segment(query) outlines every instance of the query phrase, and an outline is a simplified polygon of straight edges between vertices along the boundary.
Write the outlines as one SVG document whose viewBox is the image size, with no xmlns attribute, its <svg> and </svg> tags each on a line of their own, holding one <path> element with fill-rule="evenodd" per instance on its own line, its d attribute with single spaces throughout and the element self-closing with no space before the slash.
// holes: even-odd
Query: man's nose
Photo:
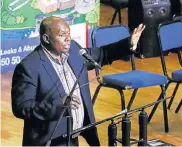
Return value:
<svg viewBox="0 0 182 147">
<path fill-rule="evenodd" d="M 67 41 L 71 41 L 71 37 L 69 33 L 66 37 L 66 41 L 69 42 Z"/>
</svg>

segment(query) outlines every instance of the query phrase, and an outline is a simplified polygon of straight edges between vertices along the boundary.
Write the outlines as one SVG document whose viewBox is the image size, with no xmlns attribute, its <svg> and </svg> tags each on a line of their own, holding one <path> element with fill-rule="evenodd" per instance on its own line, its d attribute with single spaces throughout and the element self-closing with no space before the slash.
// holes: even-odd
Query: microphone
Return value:
<svg viewBox="0 0 182 147">
<path fill-rule="evenodd" d="M 102 69 L 100 65 L 89 55 L 85 49 L 80 49 L 79 54 L 82 56 L 96 67 L 100 69 Z"/>
</svg>

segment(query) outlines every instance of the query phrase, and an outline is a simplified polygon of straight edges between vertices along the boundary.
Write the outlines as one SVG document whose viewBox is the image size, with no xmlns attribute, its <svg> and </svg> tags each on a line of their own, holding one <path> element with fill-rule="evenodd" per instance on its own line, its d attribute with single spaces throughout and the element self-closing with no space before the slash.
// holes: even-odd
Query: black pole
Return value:
<svg viewBox="0 0 182 147">
<path fill-rule="evenodd" d="M 67 146 L 70 146 L 71 136 L 71 132 L 72 128 L 71 130 L 72 124 L 72 118 L 73 117 L 69 116 L 67 118 Z"/>
<path fill-rule="evenodd" d="M 60 121 L 61 121 L 62 118 L 66 111 L 66 108 L 67 110 L 71 100 L 71 97 L 68 96 L 66 99 L 65 103 L 63 105 L 62 110 L 60 114 L 60 116 L 53 131 L 50 138 L 47 142 L 45 146 L 48 147 L 50 146 L 54 135 L 56 131 Z"/>
<path fill-rule="evenodd" d="M 49 147 L 53 138 L 54 135 L 61 120 L 66 111 L 66 109 L 69 109 L 70 108 L 70 103 L 72 99 L 72 96 L 77 84 L 78 84 L 79 79 L 84 69 L 86 64 L 88 63 L 86 62 L 84 62 L 84 63 L 76 80 L 73 87 L 70 92 L 65 101 L 63 105 L 62 110 L 60 114 L 59 118 L 53 131 L 49 139 L 46 144 L 46 147 Z M 72 133 L 70 132 L 67 132 L 67 138 L 68 142 L 67 144 L 71 143 L 70 142 L 70 135 L 72 135 Z M 67 125 L 69 122 L 69 126 L 66 127 L 71 127 L 72 127 L 69 120 L 66 122 L 68 122 Z M 66 129 L 69 131 L 72 129 L 70 128 L 68 129 L 68 128 Z M 69 111 L 71 110 L 69 110 L 67 110 Z"/>
<path fill-rule="evenodd" d="M 108 129 L 108 146 L 117 146 L 116 140 L 117 134 L 117 128 L 116 123 L 112 120 L 111 124 L 109 124 Z"/>
<path fill-rule="evenodd" d="M 143 110 L 145 109 L 142 109 L 141 113 L 139 115 L 139 137 L 140 143 L 139 141 L 138 146 L 147 146 L 147 141 L 148 143 L 147 138 L 147 131 L 148 117 L 147 113 Z"/>
<path fill-rule="evenodd" d="M 122 120 L 122 146 L 130 146 L 130 134 L 131 126 L 131 122 L 127 114 L 126 114 Z"/>
</svg>

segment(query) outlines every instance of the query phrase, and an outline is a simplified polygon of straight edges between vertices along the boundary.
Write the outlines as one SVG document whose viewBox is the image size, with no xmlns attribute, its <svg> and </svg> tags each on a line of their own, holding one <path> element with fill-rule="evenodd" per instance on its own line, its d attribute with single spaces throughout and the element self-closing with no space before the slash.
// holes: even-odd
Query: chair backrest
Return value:
<svg viewBox="0 0 182 147">
<path fill-rule="evenodd" d="M 120 40 L 130 37 L 130 35 L 129 28 L 123 25 L 114 25 L 110 26 L 107 26 L 95 28 L 92 34 L 92 43 L 93 47 L 99 47 L 113 43 L 118 42 Z"/>
<path fill-rule="evenodd" d="M 159 42 L 161 50 L 161 58 L 163 69 L 164 74 L 167 76 L 168 76 L 167 73 L 166 66 L 163 53 L 164 51 L 173 50 L 177 50 L 178 52 L 178 57 L 180 65 L 181 63 L 181 55 L 180 50 L 182 46 L 182 22 L 180 21 L 173 21 L 169 22 L 166 22 L 159 25 L 158 32 Z"/>
<path fill-rule="evenodd" d="M 123 25 L 113 25 L 109 26 L 106 26 L 95 28 L 93 32 L 92 33 L 92 46 L 95 47 L 99 47 L 110 44 L 117 42 L 123 39 L 125 39 L 130 37 L 130 33 L 129 28 Z M 132 69 L 135 70 L 135 65 L 134 56 L 132 53 L 130 60 L 131 58 L 131 61 Z M 100 74 L 99 73 L 97 69 L 96 70 L 96 75 Z M 122 50 L 122 47 L 121 48 Z"/>
<path fill-rule="evenodd" d="M 182 23 L 182 13 L 178 14 L 173 15 L 173 21 L 181 21 Z M 182 67 L 182 58 L 181 54 L 178 53 L 179 63 L 180 61 L 180 63 Z M 182 47 L 180 48 L 181 50 L 182 53 Z"/>
<path fill-rule="evenodd" d="M 175 21 L 171 22 L 163 23 L 159 25 L 158 34 L 161 47 L 162 52 L 163 51 L 167 51 L 173 49 L 182 47 L 182 22 L 178 21 Z"/>
</svg>

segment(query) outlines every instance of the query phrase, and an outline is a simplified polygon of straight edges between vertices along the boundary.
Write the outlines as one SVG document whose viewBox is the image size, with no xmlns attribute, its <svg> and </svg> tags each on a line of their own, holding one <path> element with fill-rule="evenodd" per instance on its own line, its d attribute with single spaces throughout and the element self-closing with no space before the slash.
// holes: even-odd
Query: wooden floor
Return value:
<svg viewBox="0 0 182 147">
<path fill-rule="evenodd" d="M 1 87 L 2 85 L 1 94 L 2 98 L 1 99 L 1 140 L 2 146 L 20 146 L 22 139 L 23 121 L 14 117 L 11 110 L 11 101 L 10 94 L 12 74 L 13 73 L 1 74 Z M 182 108 L 178 114 L 175 114 L 174 111 L 179 102 L 182 95 L 182 86 L 181 86 L 173 103 L 171 110 L 168 111 L 169 122 L 169 126 L 170 130 L 169 133 L 164 133 L 162 104 L 161 103 L 150 124 L 148 126 L 148 138 L 151 139 L 157 138 L 175 145 L 182 146 Z M 102 88 L 100 92 L 94 108 L 96 118 L 97 122 L 106 118 L 114 115 L 120 111 L 120 102 L 119 93 L 114 90 L 106 88 Z M 151 88 L 146 88 L 140 89 L 131 109 L 143 106 L 156 100 L 160 92 L 160 87 L 153 87 Z M 160 60 L 157 58 L 151 58 L 149 59 L 136 59 L 137 69 L 141 69 L 158 73 L 162 73 L 161 69 Z M 129 70 L 130 68 L 130 62 L 116 61 L 110 66 L 105 66 L 103 74 L 113 73 L 117 73 Z M 108 25 L 110 21 L 113 10 L 109 7 L 101 5 L 101 19 L 100 25 Z M 98 126 L 99 137 L 101 141 L 101 146 L 107 146 L 108 142 L 107 135 L 107 129 L 109 122 Z M 138 139 L 138 112 L 131 117 L 131 125 L 132 123 L 131 132 L 131 137 Z M 170 73 L 173 69 L 180 68 L 176 59 L 175 61 L 175 54 L 171 54 L 167 57 L 169 69 Z M 125 9 L 122 14 L 123 23 L 127 25 L 127 10 Z M 93 94 L 97 85 L 96 80 L 90 84 L 91 93 Z M 125 91 L 126 99 L 126 103 L 130 99 L 131 91 Z M 171 85 L 167 92 L 167 96 L 170 96 L 174 88 L 174 85 Z M 89 71 L 89 78 L 92 79 L 95 77 L 93 71 Z M 83 138 L 80 137 L 80 145 L 87 145 Z M 118 137 L 122 136 L 121 135 L 120 126 L 118 126 Z M 151 107 L 146 110 L 148 113 L 151 111 Z"/>
</svg>

